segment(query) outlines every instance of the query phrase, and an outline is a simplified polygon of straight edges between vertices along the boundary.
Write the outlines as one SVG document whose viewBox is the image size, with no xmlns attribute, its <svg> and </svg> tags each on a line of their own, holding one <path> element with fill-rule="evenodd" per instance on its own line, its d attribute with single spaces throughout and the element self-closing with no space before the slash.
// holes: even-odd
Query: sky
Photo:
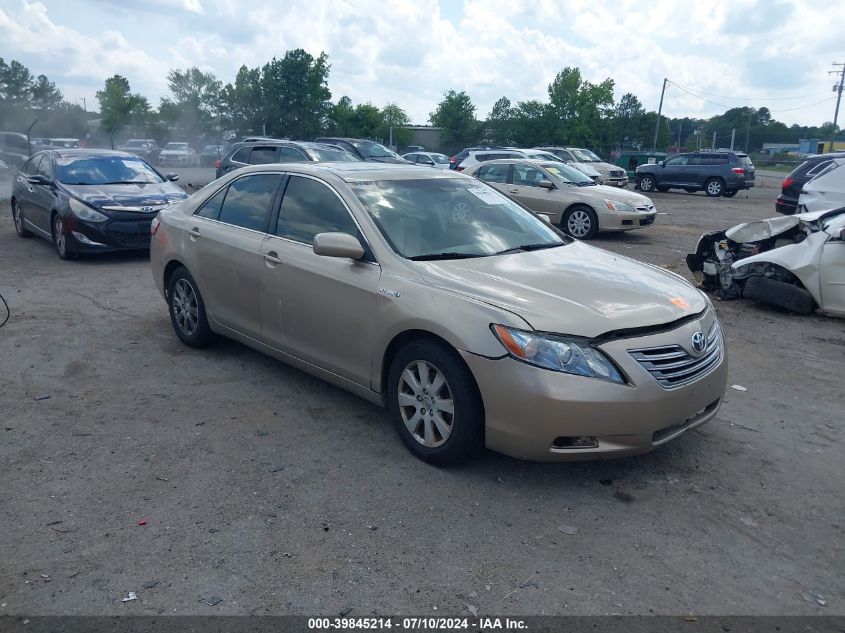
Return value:
<svg viewBox="0 0 845 633">
<path fill-rule="evenodd" d="M 609 77 L 615 81 L 615 98 L 632 91 L 648 110 L 657 110 L 663 78 L 670 78 L 662 111 L 669 117 L 708 117 L 735 106 L 767 106 L 777 120 L 814 126 L 834 119 L 833 62 L 845 62 L 845 46 L 838 25 L 845 23 L 845 2 L 838 0 L 367 0 L 0 0 L 0 57 L 22 61 L 34 75 L 45 74 L 69 100 L 97 110 L 95 95 L 107 77 L 119 73 L 154 104 L 167 93 L 166 70 L 196 66 L 230 83 L 241 65 L 259 66 L 293 48 L 303 48 L 315 56 L 326 51 L 332 68 L 328 82 L 334 102 L 345 94 L 355 103 L 400 104 L 415 124 L 425 124 L 446 90 L 466 90 L 477 107 L 477 117 L 484 118 L 501 95 L 513 101 L 548 98 L 547 86 L 564 66 L 578 66 L 586 80 L 597 83 Z"/>
</svg>

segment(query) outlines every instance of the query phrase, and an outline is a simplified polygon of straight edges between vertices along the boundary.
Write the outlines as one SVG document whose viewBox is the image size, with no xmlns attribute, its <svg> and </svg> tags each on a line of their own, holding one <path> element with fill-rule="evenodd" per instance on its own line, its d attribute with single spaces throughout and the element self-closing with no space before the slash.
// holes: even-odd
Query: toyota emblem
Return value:
<svg viewBox="0 0 845 633">
<path fill-rule="evenodd" d="M 706 346 L 706 342 L 704 334 L 700 331 L 696 331 L 691 337 L 691 341 L 692 349 L 695 354 L 700 355 L 705 351 Z"/>
</svg>

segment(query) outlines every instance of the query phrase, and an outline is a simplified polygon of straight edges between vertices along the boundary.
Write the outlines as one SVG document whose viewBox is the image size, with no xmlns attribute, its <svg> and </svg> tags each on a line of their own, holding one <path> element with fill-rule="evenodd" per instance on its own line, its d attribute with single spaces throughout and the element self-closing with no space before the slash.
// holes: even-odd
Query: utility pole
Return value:
<svg viewBox="0 0 845 633">
<path fill-rule="evenodd" d="M 659 107 L 655 129 L 652 148 L 652 153 L 656 152 L 656 147 L 658 139 L 658 135 L 662 112 L 662 108 L 665 92 L 666 86 L 668 79 L 664 77 Z"/>
<path fill-rule="evenodd" d="M 715 130 L 713 133 L 712 142 L 712 146 L 711 148 L 714 152 L 716 148 L 716 144 L 717 134 Z"/>
<path fill-rule="evenodd" d="M 87 112 L 87 106 L 86 99 L 87 98 L 83 97 L 79 99 L 83 102 L 83 108 L 84 112 Z"/>
<path fill-rule="evenodd" d="M 747 154 L 749 150 L 749 142 L 750 128 L 751 120 L 753 116 L 753 111 L 748 114 L 748 120 L 746 129 L 745 152 Z"/>
<path fill-rule="evenodd" d="M 837 97 L 833 125 L 833 129 L 831 137 L 831 142 L 830 151 L 833 152 L 837 128 L 838 115 L 843 88 L 843 82 L 845 82 L 845 64 L 833 62 L 832 66 L 841 68 L 840 70 L 828 71 L 829 74 L 839 75 L 839 82 L 838 86 L 834 84 L 833 91 L 837 93 Z"/>
<path fill-rule="evenodd" d="M 735 138 L 736 130 L 735 128 L 732 128 L 731 139 L 730 150 L 733 151 L 734 147 Z"/>
<path fill-rule="evenodd" d="M 683 125 L 679 124 L 678 133 L 677 147 L 679 154 L 681 151 L 681 144 L 682 126 Z"/>
</svg>

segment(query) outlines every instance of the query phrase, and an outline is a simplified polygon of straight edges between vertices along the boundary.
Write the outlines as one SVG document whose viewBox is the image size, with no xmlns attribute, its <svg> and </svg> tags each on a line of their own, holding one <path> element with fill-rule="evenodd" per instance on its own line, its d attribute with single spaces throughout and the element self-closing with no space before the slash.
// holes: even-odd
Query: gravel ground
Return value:
<svg viewBox="0 0 845 633">
<path fill-rule="evenodd" d="M 525 463 L 490 453 L 460 468 L 440 471 L 412 458 L 394 435 L 384 411 L 231 341 L 197 352 L 178 343 L 143 256 L 113 256 L 61 263 L 45 240 L 16 238 L 7 204 L 0 205 L 0 290 L 11 306 L 11 319 L 0 334 L 0 614 L 340 614 L 469 615 L 468 605 L 485 614 L 844 614 L 845 610 L 843 515 L 843 375 L 845 368 L 843 320 L 796 316 L 743 301 L 716 304 L 730 346 L 730 382 L 748 391 L 729 390 L 718 418 L 649 455 L 610 462 L 567 464 Z M 772 214 L 779 178 L 760 177 L 760 187 L 729 200 L 673 192 L 652 196 L 662 214 L 655 226 L 637 232 L 599 237 L 595 244 L 687 274 L 682 260 L 702 231 Z M 122 603 L 128 590 L 137 592 L 137 601 Z"/>
</svg>

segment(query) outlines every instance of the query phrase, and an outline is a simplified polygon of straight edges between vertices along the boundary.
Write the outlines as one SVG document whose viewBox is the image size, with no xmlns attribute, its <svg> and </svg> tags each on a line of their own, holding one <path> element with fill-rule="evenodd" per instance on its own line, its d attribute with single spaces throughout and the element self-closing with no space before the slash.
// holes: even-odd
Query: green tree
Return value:
<svg viewBox="0 0 845 633">
<path fill-rule="evenodd" d="M 242 65 L 237 73 L 234 83 L 228 84 L 223 88 L 221 98 L 221 106 L 226 124 L 230 127 L 235 129 L 239 135 L 254 134 L 262 133 L 264 118 L 260 68 L 249 69 L 246 65 Z"/>
<path fill-rule="evenodd" d="M 383 125 L 383 120 L 382 115 L 379 109 L 371 103 L 358 104 L 355 108 L 351 120 L 351 135 L 355 137 L 366 138 L 379 138 L 378 133 Z"/>
<path fill-rule="evenodd" d="M 330 135 L 337 136 L 353 136 L 352 123 L 355 111 L 350 98 L 348 96 L 344 96 L 339 99 L 337 103 L 331 106 L 327 127 L 327 131 Z"/>
<path fill-rule="evenodd" d="M 381 113 L 382 123 L 378 131 L 378 135 L 383 139 L 387 140 L 391 136 L 390 131 L 393 127 L 393 142 L 398 147 L 405 147 L 410 141 L 412 136 L 411 131 L 405 128 L 410 124 L 410 119 L 407 114 L 401 107 L 394 103 L 389 103 L 382 108 Z"/>
<path fill-rule="evenodd" d="M 495 102 L 485 122 L 484 139 L 496 144 L 503 145 L 509 145 L 513 143 L 514 127 L 514 119 L 515 113 L 510 100 L 503 96 Z"/>
<path fill-rule="evenodd" d="M 129 81 L 119 74 L 106 79 L 104 88 L 95 94 L 100 104 L 101 128 L 109 132 L 121 126 L 131 125 L 135 132 L 145 128 L 150 121 L 151 115 L 149 101 L 144 97 L 131 91 Z"/>
<path fill-rule="evenodd" d="M 219 118 L 223 109 L 223 84 L 212 73 L 204 73 L 195 66 L 185 70 L 171 69 L 168 73 L 168 85 L 174 99 L 162 98 L 160 103 L 159 114 L 163 120 L 175 126 L 189 139 L 193 141 L 212 128 L 219 126 Z"/>
<path fill-rule="evenodd" d="M 511 141 L 519 147 L 530 147 L 551 142 L 550 133 L 554 130 L 555 122 L 555 115 L 552 109 L 548 104 L 538 100 L 529 100 L 518 103 L 513 112 Z"/>
<path fill-rule="evenodd" d="M 631 93 L 626 93 L 620 99 L 614 110 L 613 116 L 614 122 L 614 141 L 619 148 L 626 147 L 639 147 L 644 143 L 644 139 L 640 138 L 641 124 L 646 112 L 638 98 Z"/>
<path fill-rule="evenodd" d="M 440 139 L 443 147 L 450 150 L 458 150 L 473 143 L 478 136 L 479 126 L 475 118 L 476 107 L 466 93 L 450 90 L 444 93 L 444 98 L 437 106 L 436 110 L 429 115 L 429 120 L 433 125 L 443 128 Z"/>
<path fill-rule="evenodd" d="M 608 78 L 596 85 L 582 78 L 580 69 L 566 66 L 548 86 L 550 105 L 557 120 L 555 134 L 558 140 L 579 145 L 594 146 L 598 144 L 609 144 L 612 134 L 609 123 L 614 102 L 613 97 L 614 81 Z"/>
<path fill-rule="evenodd" d="M 274 58 L 262 68 L 261 82 L 264 114 L 267 133 L 280 136 L 288 136 L 292 138 L 312 138 L 320 133 L 327 122 L 331 110 L 330 93 L 327 83 L 330 67 L 326 53 L 321 53 L 316 59 L 302 48 L 286 52 L 281 60 Z"/>
<path fill-rule="evenodd" d="M 32 83 L 30 87 L 30 104 L 32 108 L 43 111 L 56 109 L 60 107 L 63 102 L 63 98 L 62 94 L 56 87 L 46 76 L 42 74 L 37 77 Z"/>
<path fill-rule="evenodd" d="M 8 65 L 0 57 L 0 100 L 10 105 L 24 106 L 29 105 L 33 80 L 32 76 L 28 68 L 18 61 L 13 59 Z"/>
</svg>

